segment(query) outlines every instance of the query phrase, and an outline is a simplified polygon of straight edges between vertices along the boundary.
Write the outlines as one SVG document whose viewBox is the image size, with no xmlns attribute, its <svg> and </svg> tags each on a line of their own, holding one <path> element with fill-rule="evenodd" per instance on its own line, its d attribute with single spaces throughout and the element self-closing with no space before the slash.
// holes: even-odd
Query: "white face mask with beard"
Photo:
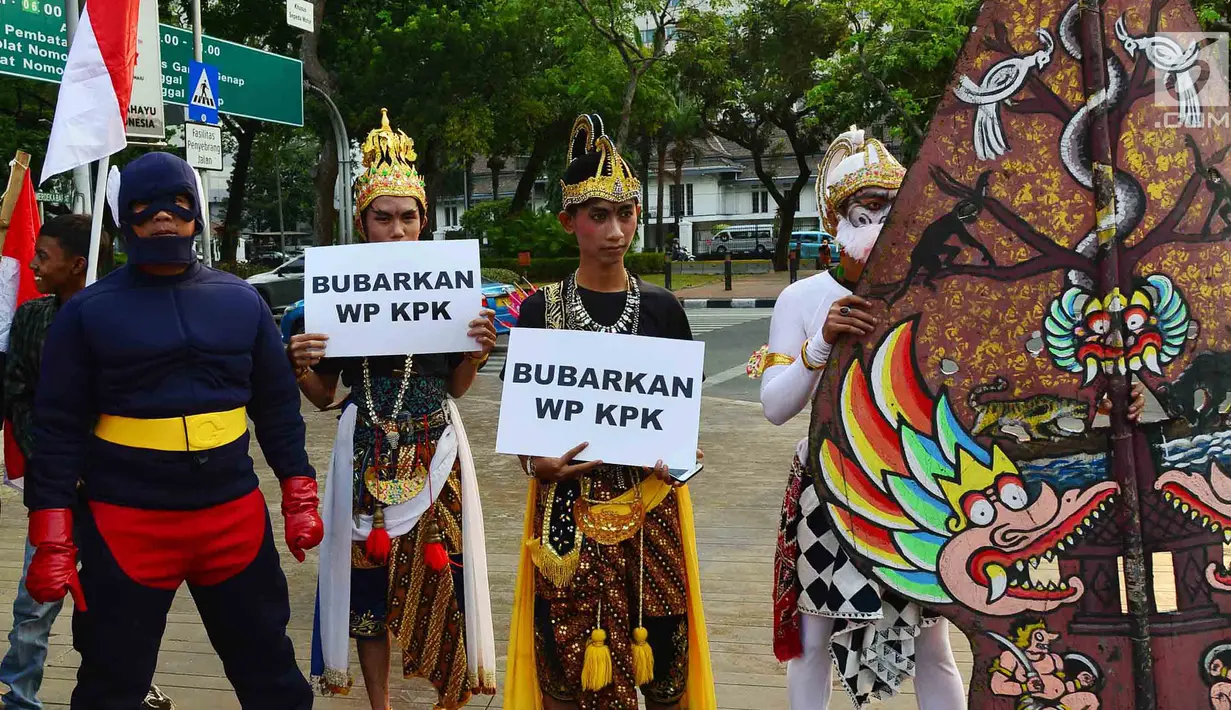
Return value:
<svg viewBox="0 0 1231 710">
<path fill-rule="evenodd" d="M 877 209 L 872 209 L 856 201 L 862 192 L 852 198 L 854 202 L 839 219 L 836 237 L 839 244 L 850 257 L 861 262 L 866 261 L 882 230 L 891 210 L 896 191 L 876 190 L 885 198 L 880 201 Z"/>
</svg>

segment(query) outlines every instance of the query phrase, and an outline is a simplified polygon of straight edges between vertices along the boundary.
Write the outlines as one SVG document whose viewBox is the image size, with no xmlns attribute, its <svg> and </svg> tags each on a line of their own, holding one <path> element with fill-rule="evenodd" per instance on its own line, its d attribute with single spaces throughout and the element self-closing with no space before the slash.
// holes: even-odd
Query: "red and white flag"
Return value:
<svg viewBox="0 0 1231 710">
<path fill-rule="evenodd" d="M 26 171 L 23 178 L 22 188 L 12 214 L 0 259 L 0 350 L 7 353 L 9 349 L 10 331 L 16 309 L 23 303 L 41 295 L 29 266 L 34 256 L 36 239 L 41 227 L 38 205 L 30 174 Z M 5 482 L 20 488 L 24 482 L 25 459 L 14 439 L 10 422 L 5 418 L 3 430 L 3 445 L 5 468 Z"/>
<path fill-rule="evenodd" d="M 53 176 L 114 154 L 126 147 L 125 126 L 130 103 L 136 61 L 139 0 L 89 0 L 73 40 L 60 87 L 54 120 L 40 183 Z"/>
</svg>

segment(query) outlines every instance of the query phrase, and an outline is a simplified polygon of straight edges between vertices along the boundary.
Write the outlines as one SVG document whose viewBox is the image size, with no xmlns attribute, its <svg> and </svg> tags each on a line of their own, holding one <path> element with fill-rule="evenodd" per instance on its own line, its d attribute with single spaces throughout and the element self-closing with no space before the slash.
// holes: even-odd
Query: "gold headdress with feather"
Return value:
<svg viewBox="0 0 1231 710">
<path fill-rule="evenodd" d="M 383 196 L 415 197 L 426 214 L 427 206 L 425 183 L 413 164 L 417 158 L 413 140 L 400 130 L 394 130 L 390 125 L 386 108 L 382 108 L 381 127 L 370 132 L 362 146 L 362 158 L 365 172 L 355 180 L 355 222 L 358 233 L 363 234 L 362 214 L 376 198 Z"/>
</svg>

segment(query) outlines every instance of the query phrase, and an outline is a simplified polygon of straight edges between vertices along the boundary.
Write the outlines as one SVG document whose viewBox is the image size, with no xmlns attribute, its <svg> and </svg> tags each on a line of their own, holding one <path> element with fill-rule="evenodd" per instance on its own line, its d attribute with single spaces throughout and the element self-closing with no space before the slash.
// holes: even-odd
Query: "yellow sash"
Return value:
<svg viewBox="0 0 1231 710">
<path fill-rule="evenodd" d="M 532 479 L 529 486 L 515 592 L 506 669 L 504 707 L 518 710 L 542 710 L 542 696 L 537 676 L 534 635 L 534 564 L 531 558 L 531 544 L 537 541 L 534 524 L 539 487 L 537 479 Z M 687 581 L 687 603 L 689 636 L 688 679 L 680 707 L 684 710 L 717 710 L 707 632 L 701 600 L 698 559 L 690 494 L 685 486 L 676 489 Z M 641 495 L 648 512 L 662 502 L 672 489 L 668 484 L 651 476 L 640 484 Z M 626 504 L 635 499 L 635 493 L 631 490 L 609 502 L 616 504 Z"/>
</svg>

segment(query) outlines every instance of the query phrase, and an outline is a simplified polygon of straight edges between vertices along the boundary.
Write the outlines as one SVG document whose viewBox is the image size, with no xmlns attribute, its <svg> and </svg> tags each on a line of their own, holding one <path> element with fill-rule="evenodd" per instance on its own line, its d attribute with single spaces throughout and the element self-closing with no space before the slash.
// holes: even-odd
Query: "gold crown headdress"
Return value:
<svg viewBox="0 0 1231 710">
<path fill-rule="evenodd" d="M 592 176 L 588 171 L 584 178 L 573 184 L 565 180 L 561 181 L 563 204 L 565 208 L 598 198 L 616 202 L 622 202 L 640 197 L 641 184 L 604 130 L 602 119 L 597 115 L 582 115 L 576 120 L 572 130 L 566 165 L 571 166 L 575 160 L 594 154 L 598 156 L 597 163 Z"/>
<path fill-rule="evenodd" d="M 860 190 L 869 187 L 878 187 L 889 190 L 899 190 L 907 170 L 892 156 L 882 143 L 874 138 L 864 138 L 864 132 L 852 125 L 849 131 L 841 135 L 832 142 L 819 168 L 816 192 L 818 211 L 822 216 L 824 229 L 831 234 L 836 234 L 839 218 L 839 209 L 846 200 Z"/>
<path fill-rule="evenodd" d="M 362 213 L 375 199 L 382 196 L 415 197 L 426 214 L 427 206 L 425 184 L 414 165 L 417 156 L 412 139 L 399 129 L 395 131 L 390 125 L 386 109 L 382 108 L 381 127 L 370 132 L 362 146 L 362 159 L 366 171 L 355 180 L 355 224 L 359 234 L 363 234 Z"/>
</svg>

